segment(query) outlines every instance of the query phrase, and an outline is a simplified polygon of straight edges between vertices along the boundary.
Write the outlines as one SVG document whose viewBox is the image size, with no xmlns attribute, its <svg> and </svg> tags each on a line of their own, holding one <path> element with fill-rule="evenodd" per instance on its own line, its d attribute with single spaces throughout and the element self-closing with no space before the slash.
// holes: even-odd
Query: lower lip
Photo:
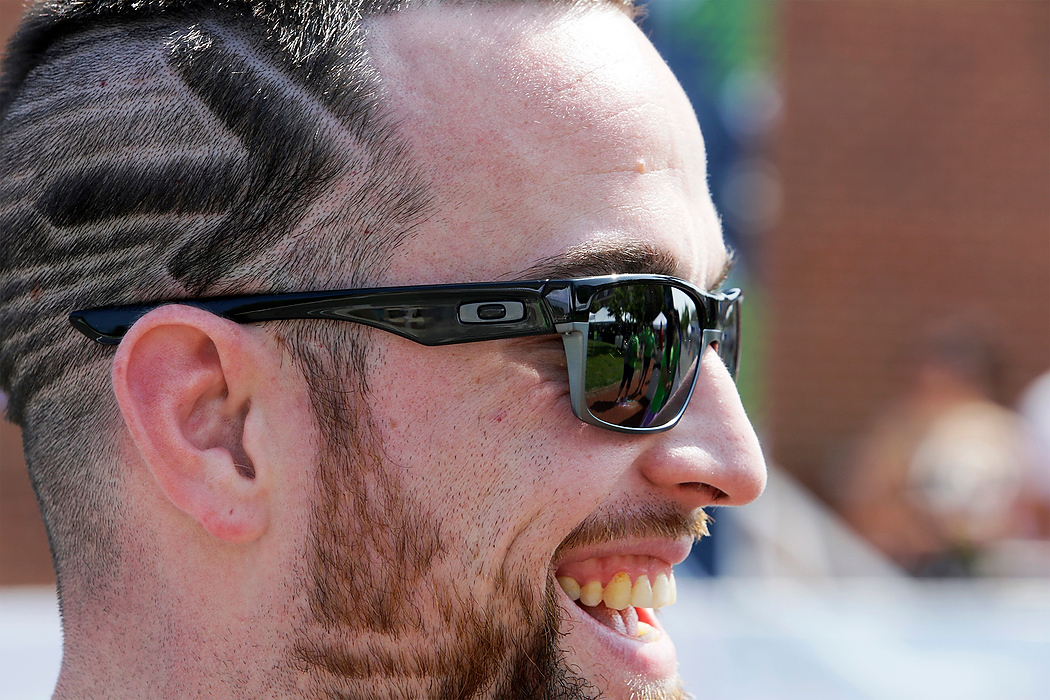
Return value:
<svg viewBox="0 0 1050 700">
<path fill-rule="evenodd" d="M 568 613 L 568 619 L 572 623 L 562 645 L 577 653 L 589 651 L 597 661 L 607 660 L 610 668 L 606 672 L 613 669 L 623 669 L 626 680 L 640 677 L 648 681 L 657 682 L 671 679 L 677 671 L 677 660 L 673 642 L 654 616 L 640 615 L 641 621 L 648 622 L 659 631 L 659 638 L 653 641 L 646 641 L 630 638 L 603 625 L 589 615 L 558 588 L 559 600 Z"/>
</svg>

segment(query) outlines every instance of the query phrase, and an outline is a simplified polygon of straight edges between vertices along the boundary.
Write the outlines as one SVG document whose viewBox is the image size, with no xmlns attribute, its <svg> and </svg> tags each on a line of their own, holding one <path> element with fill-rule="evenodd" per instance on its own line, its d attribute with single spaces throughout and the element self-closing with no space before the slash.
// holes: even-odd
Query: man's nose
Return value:
<svg viewBox="0 0 1050 700">
<path fill-rule="evenodd" d="M 704 354 L 693 395 L 685 414 L 677 425 L 668 431 L 653 435 L 645 450 L 639 455 L 637 465 L 645 479 L 663 493 L 670 494 L 688 508 L 716 503 L 720 505 L 742 505 L 754 500 L 763 490 L 766 480 L 765 462 L 754 430 L 743 408 L 735 384 L 716 352 L 710 350 Z"/>
</svg>

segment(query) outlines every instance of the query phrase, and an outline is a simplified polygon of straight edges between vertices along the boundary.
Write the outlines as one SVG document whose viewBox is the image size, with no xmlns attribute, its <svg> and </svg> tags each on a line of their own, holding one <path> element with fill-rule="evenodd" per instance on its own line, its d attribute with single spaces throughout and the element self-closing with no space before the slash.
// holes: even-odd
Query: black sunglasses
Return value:
<svg viewBox="0 0 1050 700">
<path fill-rule="evenodd" d="M 572 410 L 578 418 L 592 425 L 623 432 L 655 432 L 671 428 L 683 414 L 693 390 L 703 354 L 712 343 L 734 379 L 738 365 L 741 291 L 737 288 L 720 294 L 710 294 L 683 280 L 657 275 L 614 275 L 576 279 L 399 287 L 177 300 L 76 311 L 69 316 L 74 327 L 96 342 L 115 345 L 141 316 L 162 305 L 174 303 L 197 307 L 239 323 L 318 318 L 357 322 L 387 331 L 427 346 L 561 333 L 566 354 Z"/>
</svg>

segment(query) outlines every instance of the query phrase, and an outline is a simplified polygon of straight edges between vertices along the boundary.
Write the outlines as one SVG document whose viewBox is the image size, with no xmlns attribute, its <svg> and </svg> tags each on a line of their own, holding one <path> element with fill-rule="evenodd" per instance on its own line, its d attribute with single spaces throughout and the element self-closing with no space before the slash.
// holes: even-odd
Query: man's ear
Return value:
<svg viewBox="0 0 1050 700">
<path fill-rule="evenodd" d="M 112 375 L 114 391 L 132 439 L 164 495 L 177 508 L 194 519 L 211 535 L 234 544 L 253 541 L 264 533 L 269 523 L 268 474 L 260 473 L 247 446 L 253 443 L 245 437 L 246 419 L 252 410 L 253 393 L 270 363 L 258 355 L 269 351 L 257 331 L 190 306 L 170 305 L 152 311 L 134 324 L 117 349 Z"/>
</svg>

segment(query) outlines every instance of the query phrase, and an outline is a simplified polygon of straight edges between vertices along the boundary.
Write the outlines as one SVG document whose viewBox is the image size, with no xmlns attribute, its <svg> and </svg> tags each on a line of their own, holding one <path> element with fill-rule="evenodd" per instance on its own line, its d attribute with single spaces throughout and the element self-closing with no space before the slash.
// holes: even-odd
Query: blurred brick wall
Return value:
<svg viewBox="0 0 1050 700">
<path fill-rule="evenodd" d="M 55 581 L 45 532 L 22 458 L 20 433 L 17 426 L 4 422 L 0 424 L 0 586 L 48 583 Z"/>
<path fill-rule="evenodd" d="M 1012 401 L 1027 382 L 1050 367 L 1050 3 L 1045 0 L 856 0 L 848 2 L 787 2 L 778 4 L 785 111 L 776 154 L 785 193 L 781 222 L 765 243 L 763 266 L 770 297 L 769 400 L 768 439 L 775 459 L 832 502 L 852 445 L 879 408 L 903 387 L 902 354 L 911 338 L 932 320 L 962 310 L 981 315 L 1002 333 L 1006 368 L 1004 399 Z"/>
<path fill-rule="evenodd" d="M 17 427 L 0 420 L 0 585 L 14 585 L 53 582 L 54 576 L 45 532 L 28 479 L 22 455 L 20 433 Z M 22 2 L 18 0 L 0 0 L 0 45 L 6 46 L 7 39 L 17 25 L 22 11 Z"/>
</svg>

